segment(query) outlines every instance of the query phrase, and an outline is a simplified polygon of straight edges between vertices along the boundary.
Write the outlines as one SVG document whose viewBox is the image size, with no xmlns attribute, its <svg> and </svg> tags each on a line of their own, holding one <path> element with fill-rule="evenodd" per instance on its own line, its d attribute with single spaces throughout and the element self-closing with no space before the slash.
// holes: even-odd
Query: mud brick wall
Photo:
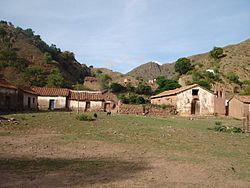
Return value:
<svg viewBox="0 0 250 188">
<path fill-rule="evenodd" d="M 174 107 L 170 106 L 164 109 L 160 107 L 148 105 L 134 105 L 124 104 L 120 104 L 118 110 L 119 113 L 122 114 L 142 115 L 153 116 L 162 116 L 162 117 L 175 114 L 176 111 Z"/>
<path fill-rule="evenodd" d="M 118 108 L 118 112 L 121 114 L 128 114 L 139 115 L 143 115 L 144 111 L 143 109 L 144 109 L 142 105 L 134 105 L 124 104 L 120 104 Z"/>
<path fill-rule="evenodd" d="M 160 116 L 165 117 L 163 116 L 173 115 L 175 110 L 174 109 L 173 107 L 169 107 L 164 109 L 159 107 L 150 107 L 148 110 L 148 114 L 151 116 Z"/>
</svg>

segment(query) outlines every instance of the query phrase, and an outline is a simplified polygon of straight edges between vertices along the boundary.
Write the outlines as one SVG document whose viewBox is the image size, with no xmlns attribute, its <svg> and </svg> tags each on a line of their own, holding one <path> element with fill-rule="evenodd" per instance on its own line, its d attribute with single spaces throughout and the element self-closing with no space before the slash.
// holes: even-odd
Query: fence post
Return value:
<svg viewBox="0 0 250 188">
<path fill-rule="evenodd" d="M 246 132 L 250 132 L 250 114 L 249 112 L 246 118 Z"/>
</svg>

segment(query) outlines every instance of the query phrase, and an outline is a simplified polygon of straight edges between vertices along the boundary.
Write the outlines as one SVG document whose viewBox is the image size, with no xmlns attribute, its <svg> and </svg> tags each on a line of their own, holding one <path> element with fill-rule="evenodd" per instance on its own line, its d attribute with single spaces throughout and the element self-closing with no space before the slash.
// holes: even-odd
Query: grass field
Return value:
<svg viewBox="0 0 250 188">
<path fill-rule="evenodd" d="M 107 116 L 103 113 L 99 113 L 97 120 L 88 122 L 76 120 L 76 113 L 64 112 L 42 112 L 40 113 L 14 114 L 3 116 L 15 118 L 20 124 L 6 123 L 0 124 L 0 187 L 250 187 L 250 137 L 246 134 L 219 133 L 208 129 L 215 127 L 215 122 L 228 126 L 241 126 L 241 122 L 233 119 L 216 117 L 209 117 L 189 119 L 174 116 L 167 118 L 145 117 L 138 116 L 118 115 Z"/>
</svg>

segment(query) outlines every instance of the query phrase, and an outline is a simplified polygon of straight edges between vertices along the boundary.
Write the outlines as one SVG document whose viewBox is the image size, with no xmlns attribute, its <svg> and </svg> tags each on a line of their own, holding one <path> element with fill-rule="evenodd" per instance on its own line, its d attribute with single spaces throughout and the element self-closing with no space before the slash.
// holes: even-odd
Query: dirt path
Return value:
<svg viewBox="0 0 250 188">
<path fill-rule="evenodd" d="M 209 166 L 188 161 L 169 160 L 166 154 L 139 146 L 123 144 L 113 144 L 105 142 L 88 140 L 72 141 L 64 141 L 63 135 L 44 131 L 45 130 L 37 130 L 24 134 L 11 135 L 0 136 L 0 187 L 83 187 L 250 187 L 249 182 L 233 180 L 233 170 L 226 169 L 220 174 L 217 170 L 214 174 L 213 168 L 224 169 L 223 163 L 213 163 Z"/>
</svg>

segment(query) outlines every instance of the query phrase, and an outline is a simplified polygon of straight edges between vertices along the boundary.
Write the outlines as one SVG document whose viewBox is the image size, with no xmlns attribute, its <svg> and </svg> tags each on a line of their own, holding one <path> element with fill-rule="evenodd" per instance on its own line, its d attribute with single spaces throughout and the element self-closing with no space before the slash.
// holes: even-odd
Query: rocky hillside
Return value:
<svg viewBox="0 0 250 188">
<path fill-rule="evenodd" d="M 185 85 L 194 82 L 193 78 L 198 75 L 202 78 L 205 73 L 208 69 L 213 70 L 216 74 L 218 82 L 224 83 L 227 87 L 227 89 L 233 92 L 238 89 L 241 89 L 243 83 L 248 83 L 250 79 L 250 39 L 249 39 L 238 44 L 232 45 L 227 46 L 223 48 L 223 55 L 217 59 L 215 59 L 211 56 L 209 52 L 203 54 L 195 55 L 186 58 L 191 59 L 191 63 L 193 68 L 194 69 L 186 74 L 179 77 L 179 81 L 181 85 Z M 174 69 L 174 63 L 170 64 L 166 64 L 160 65 L 154 62 L 151 62 L 141 65 L 127 74 L 135 77 L 141 77 L 147 80 L 155 78 L 161 75 L 165 76 L 168 78 L 176 78 L 176 73 Z M 237 80 L 233 81 L 229 78 L 232 72 L 234 77 L 238 78 L 238 82 Z"/>
<path fill-rule="evenodd" d="M 5 78 L 14 83 L 18 85 L 29 85 L 44 86 L 48 85 L 53 86 L 53 82 L 61 83 L 57 87 L 69 87 L 77 82 L 83 82 L 84 77 L 91 74 L 90 69 L 85 65 L 78 62 L 75 58 L 73 53 L 68 51 L 63 52 L 53 44 L 49 46 L 41 39 L 39 35 L 35 35 L 33 29 L 23 29 L 19 27 L 15 27 L 10 23 L 4 21 L 0 21 L 0 76 Z"/>
<path fill-rule="evenodd" d="M 191 61 L 195 63 L 202 63 L 204 68 L 209 68 L 213 69 L 218 68 L 219 73 L 225 78 L 228 73 L 232 72 L 236 73 L 241 81 L 248 80 L 250 79 L 250 39 L 247 40 L 242 42 L 238 44 L 232 45 L 227 46 L 223 48 L 224 53 L 223 51 L 224 56 L 223 57 L 219 59 L 219 61 L 216 66 L 216 63 L 209 53 L 206 53 L 189 57 L 188 57 Z"/>
<path fill-rule="evenodd" d="M 140 77 L 146 80 L 150 80 L 155 78 L 161 75 L 166 77 L 168 78 L 172 78 L 175 74 L 174 68 L 174 64 L 167 64 L 159 65 L 158 63 L 154 62 L 148 62 L 148 63 L 141 65 L 137 67 L 131 71 L 126 74 L 135 77 Z"/>
</svg>

